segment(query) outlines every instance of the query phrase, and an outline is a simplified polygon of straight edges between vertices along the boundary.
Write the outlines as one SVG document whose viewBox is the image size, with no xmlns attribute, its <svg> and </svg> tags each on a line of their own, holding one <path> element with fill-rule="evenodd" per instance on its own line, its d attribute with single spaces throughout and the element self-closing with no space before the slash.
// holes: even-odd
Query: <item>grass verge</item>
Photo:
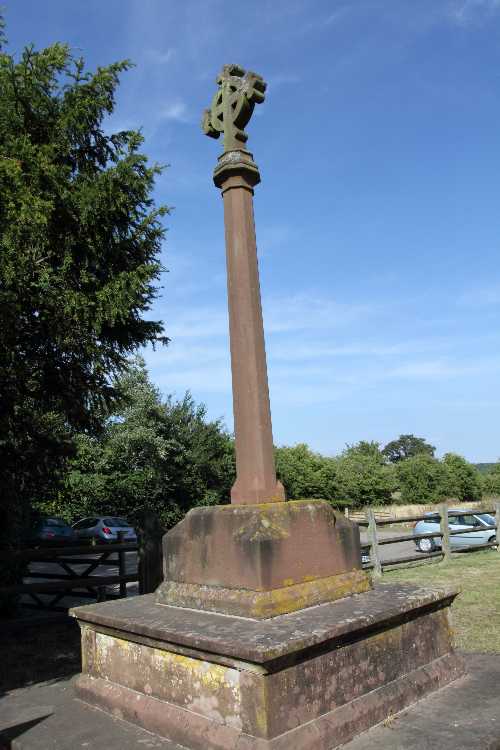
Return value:
<svg viewBox="0 0 500 750">
<path fill-rule="evenodd" d="M 424 585 L 428 583 L 433 585 L 441 583 L 456 586 L 463 591 L 457 598 L 452 608 L 454 628 L 457 648 L 464 651 L 475 652 L 500 652 L 500 552 L 492 550 L 455 554 L 449 562 L 442 562 L 384 573 L 383 582 L 405 581 Z"/>
</svg>

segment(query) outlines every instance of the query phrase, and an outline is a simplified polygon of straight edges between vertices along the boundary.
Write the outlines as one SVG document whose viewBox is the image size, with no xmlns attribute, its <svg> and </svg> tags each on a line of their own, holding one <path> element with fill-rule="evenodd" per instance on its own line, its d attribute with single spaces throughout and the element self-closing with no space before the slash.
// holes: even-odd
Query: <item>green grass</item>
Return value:
<svg viewBox="0 0 500 750">
<path fill-rule="evenodd" d="M 471 652 L 500 652 L 500 552 L 493 550 L 481 551 L 454 555 L 449 562 L 434 563 L 421 566 L 384 573 L 383 582 L 405 581 L 424 585 L 428 583 L 433 585 L 441 583 L 456 586 L 462 590 L 452 606 L 452 620 L 458 649 Z"/>
</svg>

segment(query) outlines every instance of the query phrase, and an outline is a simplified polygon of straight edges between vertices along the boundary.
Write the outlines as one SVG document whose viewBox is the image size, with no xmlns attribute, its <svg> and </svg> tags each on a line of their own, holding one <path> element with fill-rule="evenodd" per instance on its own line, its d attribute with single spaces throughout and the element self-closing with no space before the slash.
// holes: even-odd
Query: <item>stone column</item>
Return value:
<svg viewBox="0 0 500 750">
<path fill-rule="evenodd" d="M 224 207 L 232 381 L 237 473 L 237 478 L 231 492 L 231 503 L 250 504 L 284 501 L 285 495 L 283 485 L 276 479 L 262 312 L 253 208 L 253 188 L 260 180 L 258 169 L 249 152 L 242 149 L 226 152 L 220 158 L 214 173 L 214 183 L 221 189 Z"/>
</svg>

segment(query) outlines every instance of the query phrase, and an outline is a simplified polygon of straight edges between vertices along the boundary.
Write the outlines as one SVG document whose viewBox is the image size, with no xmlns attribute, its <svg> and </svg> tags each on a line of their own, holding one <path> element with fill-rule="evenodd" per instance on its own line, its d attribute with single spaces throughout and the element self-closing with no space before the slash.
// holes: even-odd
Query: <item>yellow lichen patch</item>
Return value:
<svg viewBox="0 0 500 750">
<path fill-rule="evenodd" d="M 256 594 L 251 611 L 251 616 L 259 618 L 268 618 L 295 611 L 311 606 L 345 597 L 357 593 L 365 592 L 371 588 L 371 584 L 367 574 L 360 570 L 296 584 L 289 585 L 282 588 Z"/>
<path fill-rule="evenodd" d="M 97 647 L 98 661 L 95 674 L 103 679 L 123 685 L 137 691 L 193 710 L 213 719 L 239 728 L 241 699 L 240 672 L 236 669 L 146 645 L 99 633 Z"/>
</svg>

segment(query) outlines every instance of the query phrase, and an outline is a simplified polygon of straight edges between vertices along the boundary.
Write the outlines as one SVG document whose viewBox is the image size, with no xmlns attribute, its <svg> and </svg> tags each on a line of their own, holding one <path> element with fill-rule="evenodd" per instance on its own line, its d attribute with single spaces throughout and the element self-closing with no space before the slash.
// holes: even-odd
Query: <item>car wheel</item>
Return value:
<svg viewBox="0 0 500 750">
<path fill-rule="evenodd" d="M 488 539 L 488 543 L 492 544 L 496 544 L 497 540 L 495 535 Z"/>
<path fill-rule="evenodd" d="M 433 539 L 427 538 L 423 538 L 416 541 L 416 546 L 419 551 L 425 553 L 429 553 L 435 550 L 436 546 Z"/>
</svg>

